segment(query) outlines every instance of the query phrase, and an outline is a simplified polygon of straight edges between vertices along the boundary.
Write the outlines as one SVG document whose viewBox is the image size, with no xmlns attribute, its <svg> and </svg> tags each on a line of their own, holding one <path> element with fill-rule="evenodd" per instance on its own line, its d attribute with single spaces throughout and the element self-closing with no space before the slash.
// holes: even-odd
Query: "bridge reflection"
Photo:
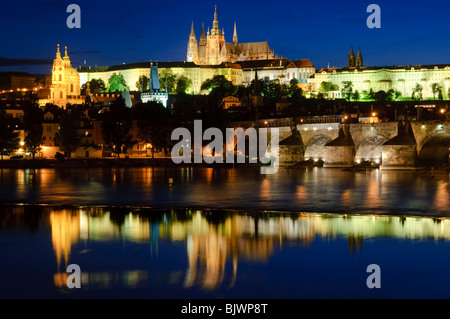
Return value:
<svg viewBox="0 0 450 319">
<path fill-rule="evenodd" d="M 158 260 L 162 251 L 170 246 L 182 247 L 185 254 L 172 256 L 184 270 L 173 271 L 158 279 L 178 284 L 188 288 L 194 286 L 213 290 L 225 283 L 227 287 L 232 287 L 236 281 L 240 262 L 265 263 L 269 262 L 274 253 L 292 245 L 301 245 L 307 248 L 315 241 L 331 241 L 339 239 L 348 241 L 349 254 L 361 253 L 364 241 L 390 238 L 404 240 L 450 240 L 450 219 L 421 217 L 331 214 L 217 211 L 183 210 L 157 210 L 130 208 L 117 209 L 97 207 L 71 208 L 62 208 L 46 206 L 13 206 L 1 208 L 0 221 L 1 228 L 29 227 L 28 219 L 40 216 L 40 224 L 50 226 L 52 246 L 56 260 L 57 270 L 53 278 L 55 286 L 64 289 L 68 275 L 65 271 L 67 265 L 73 262 L 72 254 L 81 255 L 87 251 L 95 251 L 99 244 L 115 245 L 115 250 L 110 252 L 118 261 L 126 247 L 143 247 L 146 255 Z M 141 265 L 140 269 L 115 270 L 109 269 L 82 270 L 82 284 L 93 289 L 102 289 L 117 285 L 129 288 L 139 287 L 152 278 L 151 267 L 146 268 Z M 30 214 L 30 210 L 36 210 L 39 214 Z M 446 188 L 448 183 L 442 183 L 441 188 Z M 377 192 L 375 184 L 372 191 Z"/>
</svg>

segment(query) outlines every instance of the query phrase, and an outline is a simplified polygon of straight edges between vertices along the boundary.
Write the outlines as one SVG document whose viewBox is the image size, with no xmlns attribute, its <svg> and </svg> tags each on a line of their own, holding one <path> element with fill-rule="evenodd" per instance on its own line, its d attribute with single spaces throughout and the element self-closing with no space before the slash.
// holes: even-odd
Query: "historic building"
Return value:
<svg viewBox="0 0 450 319">
<path fill-rule="evenodd" d="M 159 102 L 167 108 L 168 95 L 167 88 L 167 84 L 164 91 L 161 91 L 160 83 L 159 78 L 158 71 L 158 67 L 155 65 L 151 65 L 150 77 L 149 82 L 149 88 L 148 92 L 141 94 L 141 100 L 144 104 L 149 101 L 154 101 Z"/>
<path fill-rule="evenodd" d="M 64 57 L 61 57 L 60 49 L 58 43 L 57 48 L 56 58 L 54 59 L 52 71 L 52 82 L 50 88 L 49 97 L 38 100 L 40 105 L 44 105 L 50 103 L 57 105 L 64 108 L 68 103 L 73 104 L 82 104 L 85 99 L 81 96 L 80 83 L 80 77 L 78 71 L 71 66 L 71 62 L 67 52 L 67 47 L 65 47 L 65 53 Z"/>
<path fill-rule="evenodd" d="M 322 82 L 330 82 L 339 86 L 340 91 L 343 87 L 343 82 L 348 81 L 352 82 L 353 86 L 353 92 L 357 91 L 360 93 L 373 91 L 373 92 L 394 90 L 400 92 L 402 97 L 410 98 L 418 84 L 422 87 L 422 95 L 423 99 L 432 98 L 438 98 L 438 94 L 433 92 L 432 85 L 436 83 L 441 87 L 443 98 L 450 98 L 450 64 L 423 65 L 391 66 L 380 66 L 372 67 L 364 66 L 361 51 L 355 56 L 352 48 L 348 60 L 348 68 L 325 68 L 318 71 L 310 81 L 314 91 L 318 91 Z"/>
<path fill-rule="evenodd" d="M 187 62 L 193 62 L 198 65 L 218 65 L 227 62 L 234 63 L 238 61 L 259 60 L 274 59 L 274 52 L 271 50 L 267 41 L 263 42 L 238 43 L 236 23 L 234 25 L 233 43 L 225 42 L 225 36 L 224 29 L 220 30 L 217 15 L 217 5 L 216 7 L 212 29 L 207 31 L 206 36 L 203 24 L 199 43 L 194 31 L 194 24 L 192 23 L 187 50 Z"/>
</svg>

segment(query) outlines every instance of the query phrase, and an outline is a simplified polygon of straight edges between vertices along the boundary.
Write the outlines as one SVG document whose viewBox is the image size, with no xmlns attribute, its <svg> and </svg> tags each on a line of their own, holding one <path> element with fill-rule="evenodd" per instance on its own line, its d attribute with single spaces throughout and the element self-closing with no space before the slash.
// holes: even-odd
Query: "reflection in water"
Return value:
<svg viewBox="0 0 450 319">
<path fill-rule="evenodd" d="M 243 212 L 176 210 L 159 211 L 140 209 L 113 209 L 94 207 L 63 209 L 47 207 L 38 207 L 48 214 L 48 220 L 51 227 L 52 242 L 58 270 L 53 279 L 56 287 L 64 288 L 68 276 L 64 268 L 71 263 L 71 255 L 77 245 L 77 251 L 91 250 L 94 243 L 111 243 L 118 242 L 125 246 L 132 244 L 147 245 L 154 250 L 162 243 L 181 243 L 185 245 L 187 269 L 181 279 L 185 288 L 194 286 L 213 290 L 225 282 L 230 289 L 236 282 L 239 261 L 249 261 L 255 263 L 267 263 L 276 251 L 293 242 L 307 247 L 315 240 L 332 240 L 346 237 L 350 253 L 361 253 L 363 240 L 386 237 L 412 240 L 435 239 L 450 240 L 450 220 L 418 217 L 329 215 L 298 213 L 247 213 Z M 148 269 L 133 269 L 124 271 L 83 271 L 82 283 L 93 289 L 104 289 L 117 285 L 130 288 L 142 285 L 149 280 Z M 25 207 L 16 207 L 12 209 L 2 208 L 1 220 L 3 225 L 7 225 L 6 220 L 15 220 L 24 222 L 25 218 L 11 218 L 11 215 L 19 215 L 24 213 Z M 182 264 L 182 254 L 174 257 Z M 60 268 L 63 259 L 65 267 Z M 168 282 L 175 279 L 165 278 Z"/>
<path fill-rule="evenodd" d="M 243 283 L 254 275 L 252 269 L 274 269 L 272 275 L 285 272 L 285 268 L 278 258 L 295 247 L 301 248 L 302 254 L 297 250 L 291 253 L 287 259 L 297 267 L 304 268 L 309 266 L 310 258 L 306 264 L 297 260 L 301 256 L 307 256 L 323 244 L 328 247 L 335 242 L 344 243 L 348 249 L 331 248 L 324 257 L 332 258 L 330 254 L 338 254 L 338 260 L 346 260 L 355 255 L 362 257 L 374 249 L 373 241 L 382 240 L 440 243 L 450 240 L 450 218 L 440 218 L 397 216 L 299 213 L 287 213 L 175 209 L 160 210 L 141 208 L 73 207 L 31 206 L 0 206 L 0 245 L 12 233 L 5 230 L 29 229 L 31 234 L 41 232 L 52 235 L 35 237 L 37 241 L 43 241 L 39 247 L 43 265 L 49 264 L 51 277 L 43 276 L 46 280 L 50 280 L 59 293 L 74 294 L 66 285 L 69 274 L 65 272 L 67 265 L 74 263 L 82 265 L 81 287 L 90 291 L 109 291 L 120 288 L 129 290 L 150 287 L 155 290 L 176 287 L 181 291 L 195 290 L 212 293 L 221 290 L 241 289 Z M 17 258 L 2 261 L 4 268 Z M 445 194 L 447 184 L 441 184 L 439 189 Z M 377 196 L 376 185 L 372 185 L 373 196 Z M 51 246 L 51 256 L 44 253 Z M 301 194 L 303 188 L 297 187 Z"/>
<path fill-rule="evenodd" d="M 448 205 L 449 191 L 449 174 L 443 174 L 433 178 L 412 172 L 386 171 L 355 172 L 320 168 L 289 170 L 280 169 L 278 173 L 273 175 L 260 175 L 259 169 L 205 168 L 189 168 L 103 168 L 54 170 L 56 169 L 0 169 L 0 203 L 19 203 L 61 205 L 95 205 L 192 208 L 192 207 L 223 209 L 245 209 L 249 208 L 257 210 L 349 213 L 422 215 L 427 216 L 450 216 Z M 169 186 L 169 180 L 173 181 Z"/>
</svg>

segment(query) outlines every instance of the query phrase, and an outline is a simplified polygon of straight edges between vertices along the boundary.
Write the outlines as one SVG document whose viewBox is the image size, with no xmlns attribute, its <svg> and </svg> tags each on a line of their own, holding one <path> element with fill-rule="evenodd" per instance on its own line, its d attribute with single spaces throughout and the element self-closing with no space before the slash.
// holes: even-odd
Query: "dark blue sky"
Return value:
<svg viewBox="0 0 450 319">
<path fill-rule="evenodd" d="M 215 3 L 218 7 L 219 26 L 224 28 L 226 41 L 232 42 L 233 22 L 237 21 L 239 42 L 268 41 L 272 49 L 280 56 L 292 59 L 309 58 L 316 68 L 331 66 L 345 66 L 350 47 L 361 48 L 365 65 L 450 64 L 450 0 L 395 0 L 389 1 L 367 0 L 330 0 L 314 1 L 294 0 L 268 1 L 264 0 L 192 1 L 156 1 L 130 0 L 126 1 L 80 0 L 47 0 L 43 1 L 2 1 L 0 15 L 1 36 L 0 57 L 0 71 L 12 70 L 36 73 L 50 73 L 51 63 L 56 51 L 56 44 L 67 45 L 73 66 L 88 65 L 110 65 L 154 60 L 163 61 L 184 61 L 192 19 L 198 39 L 200 35 L 202 21 L 207 27 L 212 25 Z M 71 2 L 81 6 L 81 29 L 69 29 L 66 25 L 66 8 Z M 381 29 L 369 29 L 366 25 L 366 8 L 371 2 L 381 6 Z"/>
</svg>

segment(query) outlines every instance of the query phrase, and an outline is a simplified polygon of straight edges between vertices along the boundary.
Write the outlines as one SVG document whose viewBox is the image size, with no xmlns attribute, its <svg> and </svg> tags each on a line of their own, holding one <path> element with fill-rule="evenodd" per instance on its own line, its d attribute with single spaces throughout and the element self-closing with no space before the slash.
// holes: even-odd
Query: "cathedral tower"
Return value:
<svg viewBox="0 0 450 319">
<path fill-rule="evenodd" d="M 356 66 L 356 58 L 354 52 L 352 47 L 348 58 L 348 68 L 355 68 Z"/>
<path fill-rule="evenodd" d="M 207 36 L 207 43 L 206 52 L 208 57 L 206 63 L 210 65 L 217 65 L 221 63 L 220 54 L 221 48 L 225 41 L 223 33 L 219 30 L 219 23 L 217 17 L 217 6 L 215 6 L 215 11 L 214 15 L 213 26 L 210 32 Z"/>
<path fill-rule="evenodd" d="M 194 25 L 192 21 L 191 30 L 191 31 L 188 44 L 187 55 L 187 62 L 192 62 L 197 63 L 198 58 L 198 54 L 197 41 L 194 30 Z"/>
<path fill-rule="evenodd" d="M 236 45 L 238 44 L 238 39 L 237 35 L 236 22 L 234 22 L 234 29 L 233 40 L 233 44 Z"/>
<path fill-rule="evenodd" d="M 356 60 L 355 64 L 356 68 L 361 68 L 363 65 L 363 60 L 360 48 L 358 51 L 358 53 L 356 59 Z"/>
</svg>

